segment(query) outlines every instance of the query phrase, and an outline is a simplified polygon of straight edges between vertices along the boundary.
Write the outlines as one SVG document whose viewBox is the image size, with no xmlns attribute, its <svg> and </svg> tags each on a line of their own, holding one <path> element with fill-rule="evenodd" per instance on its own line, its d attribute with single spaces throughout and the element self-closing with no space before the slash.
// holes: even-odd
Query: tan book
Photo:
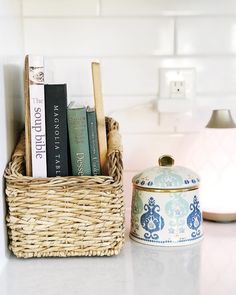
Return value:
<svg viewBox="0 0 236 295">
<path fill-rule="evenodd" d="M 94 95 L 95 109 L 96 113 L 97 123 L 98 143 L 99 147 L 99 154 L 101 169 L 103 175 L 106 175 L 107 171 L 106 163 L 107 161 L 107 146 L 106 129 L 105 118 L 103 104 L 102 88 L 101 84 L 100 63 L 96 62 L 92 62 L 92 67 L 93 85 Z"/>
<path fill-rule="evenodd" d="M 26 176 L 32 176 L 32 166 L 31 149 L 31 145 L 30 118 L 30 106 L 29 87 L 29 58 L 28 54 L 25 58 L 24 77 L 24 91 L 25 111 L 25 156 L 26 172 Z"/>
</svg>

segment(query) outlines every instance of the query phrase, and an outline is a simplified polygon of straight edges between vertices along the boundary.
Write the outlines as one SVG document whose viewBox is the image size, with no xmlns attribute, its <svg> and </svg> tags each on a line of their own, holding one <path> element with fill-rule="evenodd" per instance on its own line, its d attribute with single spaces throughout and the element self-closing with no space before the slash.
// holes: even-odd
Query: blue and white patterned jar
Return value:
<svg viewBox="0 0 236 295">
<path fill-rule="evenodd" d="M 192 171 L 184 167 L 178 166 L 174 166 L 174 161 L 171 156 L 165 155 L 159 158 L 159 166 L 150 168 L 135 176 L 132 181 L 133 185 L 132 210 L 131 215 L 131 228 L 130 237 L 136 241 L 145 244 L 159 246 L 178 246 L 191 244 L 200 241 L 203 236 L 202 227 L 202 214 L 199 201 L 199 185 L 200 181 L 198 175 Z"/>
</svg>

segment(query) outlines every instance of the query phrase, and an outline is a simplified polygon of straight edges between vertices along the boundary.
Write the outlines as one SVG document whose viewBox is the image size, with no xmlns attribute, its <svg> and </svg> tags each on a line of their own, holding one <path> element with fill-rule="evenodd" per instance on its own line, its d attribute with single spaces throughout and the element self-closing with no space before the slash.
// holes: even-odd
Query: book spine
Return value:
<svg viewBox="0 0 236 295">
<path fill-rule="evenodd" d="M 29 56 L 29 92 L 30 114 L 30 126 L 31 150 L 32 172 L 32 177 L 47 177 L 47 163 L 46 140 L 45 112 L 44 80 L 44 62 L 42 56 Z"/>
<path fill-rule="evenodd" d="M 58 176 L 68 176 L 68 142 L 67 119 L 67 93 L 66 84 L 46 84 L 45 87 L 45 95 L 46 117 L 46 133 L 47 155 L 47 176 L 51 177 Z"/>
<path fill-rule="evenodd" d="M 97 133 L 96 114 L 94 110 L 92 111 L 87 111 L 87 123 L 88 129 L 89 145 L 90 153 L 91 169 L 92 175 L 96 176 L 101 174 L 101 171 L 99 157 L 99 153 L 98 140 Z"/>
<path fill-rule="evenodd" d="M 84 106 L 80 108 L 68 108 L 68 123 L 69 137 L 70 149 L 72 169 L 72 174 L 81 176 L 85 175 L 86 176 L 90 176 L 91 174 L 90 153 L 89 151 L 88 134 L 86 114 L 86 110 Z"/>
</svg>

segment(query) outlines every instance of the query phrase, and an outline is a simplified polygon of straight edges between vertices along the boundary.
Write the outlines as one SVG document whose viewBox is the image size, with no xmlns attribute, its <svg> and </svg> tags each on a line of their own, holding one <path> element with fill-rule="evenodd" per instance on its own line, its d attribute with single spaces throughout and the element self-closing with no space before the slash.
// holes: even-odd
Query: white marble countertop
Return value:
<svg viewBox="0 0 236 295">
<path fill-rule="evenodd" d="M 52 295 L 91 294 L 95 295 L 118 294 L 146 294 L 150 292 L 163 295 L 215 295 L 236 294 L 236 223 L 223 224 L 204 222 L 205 238 L 198 244 L 173 248 L 161 248 L 139 244 L 129 239 L 127 229 L 125 246 L 119 255 L 114 257 L 52 258 L 32 259 L 24 260 L 11 257 L 0 277 L 0 295 L 7 295 Z"/>
</svg>

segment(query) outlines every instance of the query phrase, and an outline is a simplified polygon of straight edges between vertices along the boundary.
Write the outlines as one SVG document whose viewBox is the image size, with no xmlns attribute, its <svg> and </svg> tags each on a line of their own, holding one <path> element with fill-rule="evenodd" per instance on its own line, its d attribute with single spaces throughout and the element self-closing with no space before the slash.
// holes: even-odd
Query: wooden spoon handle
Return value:
<svg viewBox="0 0 236 295">
<path fill-rule="evenodd" d="M 107 147 L 106 128 L 104 111 L 103 104 L 102 89 L 101 84 L 100 63 L 96 62 L 92 62 L 92 71 L 93 83 L 94 97 L 95 109 L 97 121 L 98 142 L 99 148 L 99 153 L 101 169 L 103 175 L 107 174 L 106 173 Z"/>
</svg>

